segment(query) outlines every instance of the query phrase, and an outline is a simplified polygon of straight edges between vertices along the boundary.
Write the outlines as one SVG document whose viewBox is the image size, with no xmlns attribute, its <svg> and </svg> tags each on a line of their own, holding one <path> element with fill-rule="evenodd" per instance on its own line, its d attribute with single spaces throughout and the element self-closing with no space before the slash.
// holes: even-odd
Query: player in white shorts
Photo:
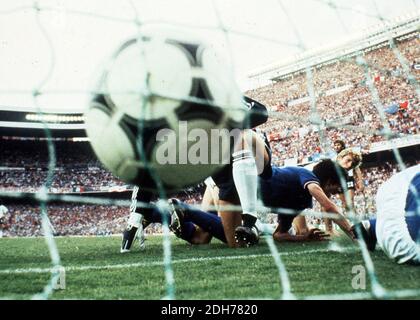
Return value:
<svg viewBox="0 0 420 320">
<path fill-rule="evenodd" d="M 374 219 L 363 221 L 359 224 L 362 236 L 366 243 L 369 250 L 373 251 L 377 243 L 382 250 L 386 253 L 388 257 L 400 264 L 406 263 L 420 265 L 420 189 L 420 165 L 416 165 L 405 170 L 393 176 L 380 187 L 376 195 L 377 217 Z"/>
</svg>

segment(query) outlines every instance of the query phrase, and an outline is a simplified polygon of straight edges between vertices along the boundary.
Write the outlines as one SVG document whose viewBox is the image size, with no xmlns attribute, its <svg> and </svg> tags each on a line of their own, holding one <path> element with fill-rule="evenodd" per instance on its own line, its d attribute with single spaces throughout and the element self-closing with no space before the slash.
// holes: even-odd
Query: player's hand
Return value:
<svg viewBox="0 0 420 320">
<path fill-rule="evenodd" d="M 324 241 L 329 240 L 330 235 L 329 234 L 324 232 L 317 228 L 313 228 L 315 229 L 310 229 L 306 235 L 306 240 L 309 241 Z"/>
</svg>

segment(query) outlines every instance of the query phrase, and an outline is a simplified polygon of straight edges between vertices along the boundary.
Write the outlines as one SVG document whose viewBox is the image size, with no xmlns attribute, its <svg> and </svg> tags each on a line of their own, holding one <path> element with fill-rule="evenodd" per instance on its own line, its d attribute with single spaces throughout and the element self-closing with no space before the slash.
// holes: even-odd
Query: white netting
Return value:
<svg viewBox="0 0 420 320">
<path fill-rule="evenodd" d="M 82 56 L 84 50 L 78 50 L 80 56 L 69 56 L 66 52 L 70 44 L 57 46 L 55 41 L 64 35 L 74 39 L 86 33 L 92 38 L 75 43 L 88 49 L 95 45 L 95 38 L 124 39 L 139 34 L 141 25 L 156 24 L 200 30 L 205 37 L 213 37 L 229 54 L 233 70 L 243 72 L 244 61 L 235 62 L 241 54 L 248 54 L 246 48 L 261 46 L 263 51 L 273 45 L 277 54 L 281 48 L 295 55 L 295 59 L 254 72 L 251 78 L 254 86 L 245 93 L 270 107 L 270 121 L 262 127 L 272 140 L 274 164 L 282 165 L 291 161 L 295 164 L 309 163 L 330 153 L 332 141 L 341 138 L 353 146 L 361 146 L 368 152 L 392 140 L 390 144 L 396 164 L 394 172 L 405 168 L 397 142 L 411 137 L 418 140 L 419 64 L 419 34 L 417 29 L 420 19 L 417 1 L 406 1 L 407 10 L 412 13 L 389 19 L 383 12 L 388 6 L 382 1 L 374 1 L 366 5 L 348 6 L 342 1 L 328 1 L 318 0 L 306 1 L 307 10 L 299 16 L 298 9 L 288 1 L 268 1 L 248 3 L 237 1 L 227 4 L 215 0 L 197 4 L 185 1 L 165 2 L 160 16 L 154 12 L 155 3 L 146 1 L 129 1 L 118 5 L 101 2 L 101 9 L 97 11 L 88 4 L 77 6 L 69 2 L 35 1 L 23 6 L 12 4 L 0 10 L 0 16 L 5 19 L 1 24 L 10 24 L 15 17 L 28 18 L 21 26 L 22 30 L 29 26 L 38 30 L 35 38 L 23 40 L 36 57 L 41 57 L 39 63 L 22 83 L 13 79 L 0 90 L 7 97 L 0 104 L 7 105 L 9 99 L 19 97 L 20 105 L 34 105 L 39 115 L 51 108 L 53 103 L 69 108 L 72 102 L 68 96 L 81 98 L 94 92 L 87 82 L 84 91 L 75 79 L 67 83 L 60 79 L 65 73 L 66 60 L 82 61 L 79 71 L 88 64 L 95 65 L 91 70 L 103 67 L 100 63 L 108 54 Z M 35 197 L 40 203 L 42 227 L 50 251 L 52 263 L 52 276 L 45 288 L 36 298 L 49 298 L 58 279 L 61 262 L 49 222 L 48 201 L 54 200 L 85 205 L 129 207 L 130 201 L 106 200 L 88 197 L 49 195 L 57 167 L 55 147 L 50 138 L 48 145 L 48 173 L 42 178 Z M 313 51 L 303 23 L 312 8 L 323 8 L 322 15 L 334 15 L 343 38 L 340 44 Z M 377 280 L 374 264 L 364 243 L 360 241 L 360 248 L 371 282 L 371 293 L 321 296 L 321 298 L 340 298 L 401 297 L 418 295 L 420 290 L 386 291 Z M 168 223 L 164 220 L 163 235 L 166 298 L 176 299 Z M 272 240 L 269 236 L 267 242 L 279 272 L 283 299 L 295 298 L 286 269 Z M 356 195 L 356 212 L 350 210 L 346 217 L 355 222 L 375 209 L 372 201 L 377 185 L 366 196 Z M 249 23 L 269 24 L 281 19 L 274 27 L 287 29 L 278 37 L 257 32 L 260 27 L 243 28 Z M 369 25 L 376 21 L 376 26 L 354 35 L 354 25 L 363 18 Z M 247 16 L 256 6 L 263 7 L 262 12 L 270 15 L 251 19 Z M 102 44 L 104 52 L 115 48 L 122 41 L 114 42 L 110 41 L 97 41 Z M 316 210 L 304 213 L 312 219 L 331 216 Z M 1 197 L 16 198 L 25 197 L 17 192 L 0 192 Z M 1 27 L 6 39 L 16 39 L 20 35 Z M 182 16 L 171 15 L 171 11 L 188 5 Z M 349 205 L 348 187 L 342 175 L 341 182 Z M 380 175 L 385 180 L 379 169 L 368 169 L 372 176 Z M 23 65 L 16 70 L 22 70 L 32 62 L 12 60 Z M 43 121 L 46 137 L 52 137 L 47 125 Z M 17 41 L 11 46 L 21 50 L 25 47 Z M 165 201 L 167 193 L 161 188 L 159 197 Z M 399 113 L 387 113 L 388 109 L 396 106 Z M 104 33 L 95 23 L 108 26 Z M 203 13 L 211 18 L 202 22 Z M 164 211 L 166 202 L 162 201 L 160 205 Z M 273 61 L 278 58 L 267 52 Z M 160 177 L 154 176 L 158 186 Z M 273 213 L 282 208 L 271 208 Z M 116 220 L 120 221 L 124 218 L 117 215 Z M 84 28 L 76 28 L 79 22 Z M 139 207 L 148 205 L 138 202 Z M 49 102 L 45 97 L 54 98 Z"/>
</svg>

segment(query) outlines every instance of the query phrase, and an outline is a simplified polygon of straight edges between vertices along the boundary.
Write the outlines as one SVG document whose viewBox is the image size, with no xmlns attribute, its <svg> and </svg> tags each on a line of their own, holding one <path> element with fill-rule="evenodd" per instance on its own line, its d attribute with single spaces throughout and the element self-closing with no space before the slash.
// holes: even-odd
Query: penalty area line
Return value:
<svg viewBox="0 0 420 320">
<path fill-rule="evenodd" d="M 142 267 L 163 266 L 165 262 L 161 261 L 152 261 L 148 262 L 144 262 L 124 264 L 96 265 L 62 266 L 66 272 L 94 270 L 119 269 Z M 259 258 L 272 257 L 272 254 L 253 254 L 249 255 L 218 256 L 212 257 L 188 258 L 184 259 L 172 260 L 171 264 L 176 264 L 200 262 L 215 261 L 235 260 Z M 20 268 L 18 269 L 8 269 L 0 270 L 0 274 L 17 274 L 40 273 L 50 273 L 57 270 L 53 268 Z M 280 256 L 291 256 L 309 254 L 331 252 L 338 252 L 325 247 L 325 249 L 317 249 L 296 251 L 280 252 Z M 356 251 L 356 248 L 350 248 L 342 248 L 347 252 L 352 251 Z"/>
</svg>

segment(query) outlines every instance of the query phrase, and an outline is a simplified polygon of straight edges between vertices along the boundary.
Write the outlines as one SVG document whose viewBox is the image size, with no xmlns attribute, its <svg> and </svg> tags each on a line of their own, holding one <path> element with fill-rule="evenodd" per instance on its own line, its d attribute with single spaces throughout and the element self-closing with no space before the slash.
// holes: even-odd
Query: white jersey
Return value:
<svg viewBox="0 0 420 320">
<path fill-rule="evenodd" d="M 420 165 L 416 165 L 401 172 L 395 175 L 381 186 L 378 191 L 376 198 L 377 214 L 376 233 L 378 244 L 389 257 L 399 263 L 404 263 L 410 261 L 420 264 L 420 244 L 413 241 L 409 233 L 405 219 L 405 212 L 406 200 L 408 193 L 408 189 L 411 181 L 416 174 L 420 172 Z"/>
<path fill-rule="evenodd" d="M 5 214 L 9 211 L 8 210 L 4 205 L 0 205 L 0 219 L 4 218 Z"/>
</svg>

